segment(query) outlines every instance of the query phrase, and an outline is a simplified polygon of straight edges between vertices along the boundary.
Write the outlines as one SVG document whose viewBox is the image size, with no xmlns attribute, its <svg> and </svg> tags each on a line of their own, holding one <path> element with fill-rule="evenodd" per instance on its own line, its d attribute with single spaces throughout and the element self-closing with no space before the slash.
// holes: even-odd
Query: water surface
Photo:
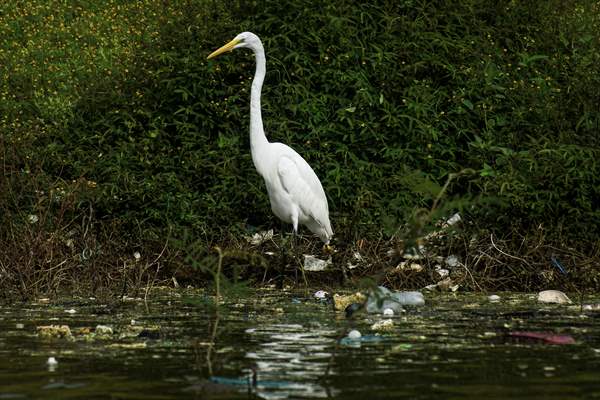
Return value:
<svg viewBox="0 0 600 400">
<path fill-rule="evenodd" d="M 370 326 L 385 317 L 373 315 L 361 315 L 349 320 L 326 303 L 313 299 L 311 291 L 296 292 L 260 290 L 245 298 L 226 301 L 217 313 L 202 291 L 155 290 L 147 299 L 132 299 L 109 305 L 94 299 L 78 299 L 52 303 L 38 302 L 0 306 L 0 399 L 84 399 L 263 398 L 267 399 L 314 398 L 506 399 L 557 399 L 600 398 L 600 313 L 582 310 L 579 306 L 539 305 L 534 296 L 522 294 L 501 294 L 502 302 L 490 303 L 485 295 L 461 294 L 443 295 L 426 293 L 426 305 L 392 317 L 394 327 L 390 332 L 377 334 Z M 509 337 L 506 333 L 519 331 L 552 333 L 573 336 L 576 344 L 558 345 Z M 52 325 L 69 325 L 73 338 L 41 338 L 37 333 L 37 326 Z M 352 329 L 358 329 L 366 340 L 349 342 L 341 339 Z M 94 336 L 97 324 L 112 327 L 113 334 Z M 55 367 L 47 365 L 49 356 L 59 361 Z"/>
</svg>

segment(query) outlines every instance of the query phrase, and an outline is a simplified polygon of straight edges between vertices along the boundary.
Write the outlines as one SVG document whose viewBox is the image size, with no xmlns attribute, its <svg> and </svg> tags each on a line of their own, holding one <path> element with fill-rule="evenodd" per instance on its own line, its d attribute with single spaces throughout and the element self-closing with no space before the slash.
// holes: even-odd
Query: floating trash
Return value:
<svg viewBox="0 0 600 400">
<path fill-rule="evenodd" d="M 573 302 L 568 298 L 566 294 L 560 291 L 556 290 L 546 290 L 538 293 L 538 299 L 537 297 L 538 302 L 546 303 L 563 304 L 569 304 Z"/>
<path fill-rule="evenodd" d="M 575 340 L 572 336 L 568 335 L 561 335 L 552 333 L 540 332 L 536 332 L 519 331 L 515 332 L 509 332 L 508 335 L 510 337 L 520 339 L 525 339 L 542 342 L 550 344 L 576 344 Z"/>
<path fill-rule="evenodd" d="M 362 335 L 358 330 L 353 330 L 348 333 L 348 335 L 340 340 L 340 344 L 344 346 L 355 347 L 360 347 L 362 343 L 376 343 L 385 340 L 385 338 L 379 335 Z"/>
<path fill-rule="evenodd" d="M 402 306 L 421 306 L 425 304 L 425 301 L 422 293 L 417 291 L 403 291 L 393 292 L 382 286 L 380 286 L 370 293 L 366 303 L 366 309 L 367 313 L 383 313 L 384 310 L 389 309 L 398 314 L 404 311 Z"/>
<path fill-rule="evenodd" d="M 329 297 L 329 293 L 325 291 L 321 290 L 318 291 L 314 293 L 314 295 L 315 298 L 320 300 L 324 300 L 328 298 Z"/>
<path fill-rule="evenodd" d="M 367 300 L 367 296 L 359 292 L 352 294 L 348 295 L 344 295 L 334 294 L 333 298 L 335 309 L 339 311 L 346 310 L 349 305 L 357 303 L 362 304 Z"/>
<path fill-rule="evenodd" d="M 48 358 L 46 363 L 49 372 L 53 372 L 55 371 L 58 364 L 58 362 L 55 357 L 52 357 L 52 356 Z"/>
<path fill-rule="evenodd" d="M 386 320 L 379 321 L 375 323 L 371 326 L 371 330 L 378 332 L 390 332 L 394 330 L 395 329 L 394 322 L 390 319 L 384 319 Z"/>
<path fill-rule="evenodd" d="M 501 300 L 500 296 L 496 295 L 491 295 L 487 297 L 490 302 L 499 302 Z"/>
<path fill-rule="evenodd" d="M 36 329 L 39 337 L 48 339 L 61 338 L 72 339 L 73 337 L 70 329 L 68 325 L 50 325 L 46 326 L 38 326 Z"/>
<path fill-rule="evenodd" d="M 113 331 L 112 327 L 105 325 L 97 325 L 95 329 L 95 333 L 98 335 L 104 335 L 108 336 L 113 335 Z"/>
<path fill-rule="evenodd" d="M 360 339 L 362 335 L 361 335 L 360 331 L 356 330 L 351 330 L 348 334 L 347 336 L 348 338 L 353 340 L 358 339 Z"/>
</svg>

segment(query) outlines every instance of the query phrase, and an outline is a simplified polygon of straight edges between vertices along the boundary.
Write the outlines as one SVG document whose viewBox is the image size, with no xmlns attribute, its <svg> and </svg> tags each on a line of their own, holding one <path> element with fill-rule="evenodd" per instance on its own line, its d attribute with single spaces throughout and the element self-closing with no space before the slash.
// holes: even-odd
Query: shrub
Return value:
<svg viewBox="0 0 600 400">
<path fill-rule="evenodd" d="M 429 208 L 449 175 L 467 170 L 476 172 L 451 181 L 448 208 L 460 206 L 480 226 L 496 232 L 527 231 L 541 224 L 560 232 L 555 240 L 594 240 L 600 232 L 599 138 L 600 22 L 598 3 L 583 1 L 426 2 L 410 0 L 373 2 L 288 0 L 281 2 L 144 1 L 138 2 L 107 1 L 74 3 L 31 1 L 7 1 L 0 14 L 0 126 L 4 159 L 1 201 L 4 230 L 45 208 L 52 223 L 46 229 L 62 229 L 56 221 L 82 221 L 91 207 L 99 224 L 119 227 L 118 235 L 133 243 L 154 243 L 159 249 L 167 235 L 179 236 L 185 231 L 206 238 L 207 243 L 222 242 L 250 227 L 278 225 L 270 210 L 263 183 L 252 167 L 247 134 L 249 85 L 254 70 L 252 55 L 239 50 L 212 63 L 204 56 L 242 30 L 252 30 L 263 38 L 267 54 L 267 75 L 262 98 L 266 135 L 295 147 L 317 171 L 328 195 L 334 228 L 340 241 L 391 236 L 421 207 Z M 78 186 L 68 209 L 52 206 L 51 195 Z M 5 233 L 3 239 L 8 247 L 12 236 Z"/>
</svg>

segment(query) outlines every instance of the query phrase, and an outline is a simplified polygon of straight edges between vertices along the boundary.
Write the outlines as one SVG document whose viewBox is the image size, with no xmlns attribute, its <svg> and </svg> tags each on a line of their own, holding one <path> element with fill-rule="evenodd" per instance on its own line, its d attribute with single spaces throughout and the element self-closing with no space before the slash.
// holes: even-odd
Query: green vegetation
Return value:
<svg viewBox="0 0 600 400">
<path fill-rule="evenodd" d="M 459 209 L 465 222 L 462 236 L 451 240 L 449 246 L 481 269 L 491 287 L 506 287 L 490 278 L 514 276 L 514 288 L 549 282 L 539 274 L 551 269 L 550 254 L 559 255 L 585 286 L 598 287 L 600 216 L 600 4 L 590 1 L 466 1 L 462 2 L 378 1 L 361 4 L 351 1 L 214 2 L 209 0 L 75 1 L 8 0 L 0 8 L 0 247 L 0 281 L 6 295 L 69 289 L 98 291 L 108 287 L 131 288 L 149 280 L 192 275 L 184 271 L 188 254 L 213 258 L 212 245 L 241 249 L 240 238 L 250 230 L 280 225 L 270 210 L 263 183 L 253 168 L 248 145 L 248 98 L 253 69 L 252 55 L 241 50 L 212 63 L 205 56 L 245 29 L 260 34 L 266 47 L 268 72 L 263 91 L 263 116 L 268 137 L 294 146 L 316 170 L 328 195 L 341 266 L 357 247 L 370 249 L 377 270 L 396 265 L 384 256 L 384 243 L 412 242 L 432 230 L 435 222 Z M 504 250 L 484 260 L 476 258 L 491 247 L 490 234 Z M 264 265 L 252 254 L 234 259 L 245 265 Z M 197 237 L 191 250 L 182 238 Z M 218 260 L 228 263 L 226 249 Z M 443 199 L 438 198 L 446 181 Z"/>
</svg>

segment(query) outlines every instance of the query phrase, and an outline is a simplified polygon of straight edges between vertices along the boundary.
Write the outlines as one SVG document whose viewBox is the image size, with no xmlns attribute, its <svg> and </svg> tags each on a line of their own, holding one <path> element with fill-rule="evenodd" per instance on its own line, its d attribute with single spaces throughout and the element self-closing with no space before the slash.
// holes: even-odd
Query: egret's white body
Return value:
<svg viewBox="0 0 600 400">
<path fill-rule="evenodd" d="M 266 60 L 263 46 L 258 36 L 250 32 L 243 32 L 235 37 L 232 41 L 210 54 L 208 58 L 214 57 L 222 53 L 238 48 L 248 48 L 254 51 L 256 62 L 256 69 L 251 89 L 250 112 L 250 138 L 251 152 L 254 165 L 259 174 L 264 178 L 273 213 L 284 222 L 293 224 L 294 232 L 297 232 L 299 224 L 305 225 L 308 229 L 320 237 L 325 244 L 329 244 L 333 234 L 329 218 L 328 204 L 326 196 L 320 181 L 311 167 L 297 152 L 285 144 L 268 142 L 264 132 L 261 114 L 261 91 L 266 71 Z"/>
</svg>

